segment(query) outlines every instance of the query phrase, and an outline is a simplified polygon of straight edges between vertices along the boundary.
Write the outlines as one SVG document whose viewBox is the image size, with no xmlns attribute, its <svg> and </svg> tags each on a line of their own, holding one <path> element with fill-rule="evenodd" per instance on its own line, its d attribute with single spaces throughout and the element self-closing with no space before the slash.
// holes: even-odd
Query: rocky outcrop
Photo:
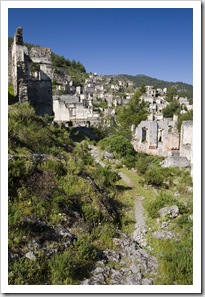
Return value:
<svg viewBox="0 0 205 297">
<path fill-rule="evenodd" d="M 120 231 L 118 231 L 120 238 L 113 238 L 113 242 L 115 246 L 115 250 L 106 250 L 102 252 L 101 256 L 101 260 L 97 262 L 95 267 L 91 274 L 90 278 L 86 279 L 82 281 L 81 285 L 153 285 L 155 280 L 149 275 L 154 275 L 156 269 L 158 265 L 156 258 L 150 255 L 146 250 L 141 248 L 137 242 L 130 237 L 126 235 Z"/>
</svg>

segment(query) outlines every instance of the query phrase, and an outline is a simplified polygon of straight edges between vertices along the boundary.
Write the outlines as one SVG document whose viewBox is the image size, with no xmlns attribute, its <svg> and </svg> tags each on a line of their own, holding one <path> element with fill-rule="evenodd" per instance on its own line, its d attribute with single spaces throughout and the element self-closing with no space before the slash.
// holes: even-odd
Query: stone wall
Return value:
<svg viewBox="0 0 205 297">
<path fill-rule="evenodd" d="M 52 90 L 52 85 L 51 50 L 46 48 L 39 48 L 35 47 L 31 48 L 30 53 L 28 52 L 28 48 L 23 45 L 23 30 L 20 26 L 16 31 L 14 37 L 14 41 L 12 45 L 11 54 L 9 57 L 9 83 L 11 83 L 11 79 L 14 86 L 14 96 L 18 98 L 19 102 L 25 103 L 29 101 L 36 111 L 36 114 L 42 116 L 46 114 L 53 115 Z M 39 65 L 39 73 L 32 74 L 31 68 L 36 65 L 38 67 Z"/>
<path fill-rule="evenodd" d="M 51 115 L 53 115 L 53 109 L 52 90 L 52 85 L 50 81 L 44 80 L 29 80 L 28 83 L 28 96 L 30 104 L 34 107 L 35 110 L 37 115 L 42 116 L 46 114 Z"/>
<path fill-rule="evenodd" d="M 81 124 L 85 125 L 88 120 L 91 123 L 98 121 L 99 117 L 98 113 L 94 112 L 92 107 L 86 107 L 83 102 L 79 102 L 79 98 L 75 96 L 63 95 L 62 96 L 56 97 L 54 98 L 53 103 L 53 108 L 55 116 L 54 121 L 59 122 L 68 122 L 73 121 L 71 122 Z"/>
<path fill-rule="evenodd" d="M 192 149 L 193 143 L 192 145 L 193 131 L 193 122 L 191 121 L 183 121 L 182 123 L 181 130 L 180 147 L 180 156 L 185 157 L 189 160 L 191 161 L 192 159 Z"/>
<path fill-rule="evenodd" d="M 165 156 L 171 155 L 172 151 L 179 149 L 179 134 L 174 126 L 174 121 L 167 121 L 142 121 L 136 129 L 134 138 L 133 145 L 136 151 L 143 152 L 150 154 L 156 155 Z"/>
</svg>

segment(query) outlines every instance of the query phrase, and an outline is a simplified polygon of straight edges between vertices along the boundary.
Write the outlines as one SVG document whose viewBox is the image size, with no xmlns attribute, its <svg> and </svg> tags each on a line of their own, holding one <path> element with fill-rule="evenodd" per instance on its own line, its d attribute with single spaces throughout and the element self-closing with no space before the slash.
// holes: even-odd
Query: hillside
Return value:
<svg viewBox="0 0 205 297">
<path fill-rule="evenodd" d="M 170 82 L 161 80 L 144 75 L 140 74 L 135 76 L 124 74 L 119 74 L 115 75 L 109 75 L 105 77 L 113 77 L 117 80 L 129 80 L 133 82 L 135 86 L 136 87 L 140 87 L 144 84 L 146 85 L 155 86 L 158 88 L 168 88 L 175 87 L 178 91 L 180 93 L 185 93 L 185 95 L 189 98 L 193 98 L 193 86 L 182 82 Z"/>
<path fill-rule="evenodd" d="M 14 88 L 9 85 L 8 128 L 8 225 L 9 229 L 8 248 L 9 263 L 8 280 L 9 285 L 156 285 L 189 285 L 193 283 L 193 244 L 192 235 L 193 192 L 190 168 L 165 168 L 161 166 L 163 157 L 149 155 L 135 150 L 131 141 L 130 125 L 134 123 L 138 125 L 140 121 L 147 118 L 147 104 L 141 99 L 139 89 L 129 100 L 128 104 L 119 106 L 117 112 L 116 122 L 94 126 L 65 125 L 54 120 L 54 116 L 37 116 L 34 109 L 27 103 L 17 103 L 14 97 Z M 83 65 L 52 53 L 53 70 L 60 73 L 64 72 L 71 76 L 76 85 L 83 82 L 87 74 Z M 112 80 L 91 75 L 89 82 L 91 93 L 93 80 L 98 82 L 104 93 L 104 85 L 109 92 Z M 118 89 L 118 84 L 113 82 L 114 90 L 108 95 L 119 94 L 127 88 Z M 122 76 L 121 79 L 128 80 L 130 76 Z"/>
<path fill-rule="evenodd" d="M 117 74 L 115 75 L 105 75 L 102 77 L 107 78 L 112 77 L 116 80 L 128 81 L 132 81 L 135 87 L 140 87 L 143 85 L 148 85 L 155 86 L 158 88 L 168 88 L 175 87 L 181 96 L 186 96 L 190 99 L 193 99 L 193 86 L 182 82 L 170 82 L 154 78 L 141 74 L 134 76 L 126 74 Z M 75 85 L 82 85 L 85 79 L 88 75 L 84 66 L 78 61 L 72 60 L 71 62 L 69 59 L 52 52 L 51 59 L 52 57 L 52 66 L 56 73 L 63 73 L 71 75 Z M 39 47 L 39 45 L 35 45 L 25 42 L 24 44 L 30 49 L 32 46 Z M 8 46 L 10 47 L 13 41 L 13 37 L 8 37 Z"/>
</svg>

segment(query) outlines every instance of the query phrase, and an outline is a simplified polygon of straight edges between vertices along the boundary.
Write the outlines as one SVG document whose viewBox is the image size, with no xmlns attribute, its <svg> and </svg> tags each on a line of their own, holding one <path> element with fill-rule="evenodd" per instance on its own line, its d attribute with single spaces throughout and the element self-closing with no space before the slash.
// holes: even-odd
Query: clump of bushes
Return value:
<svg viewBox="0 0 205 297">
<path fill-rule="evenodd" d="M 146 204 L 146 210 L 150 218 L 151 216 L 152 220 L 153 218 L 157 218 L 159 216 L 158 211 L 162 208 L 166 206 L 170 206 L 176 203 L 177 203 L 177 199 L 171 195 L 166 193 L 167 192 L 161 192 L 160 194 L 156 196 L 156 198 L 152 201 Z"/>
</svg>

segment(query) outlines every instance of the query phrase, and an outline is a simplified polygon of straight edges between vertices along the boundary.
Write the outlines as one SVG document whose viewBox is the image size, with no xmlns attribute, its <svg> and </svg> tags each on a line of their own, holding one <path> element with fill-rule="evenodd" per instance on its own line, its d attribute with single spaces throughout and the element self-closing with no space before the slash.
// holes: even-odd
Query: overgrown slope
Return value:
<svg viewBox="0 0 205 297">
<path fill-rule="evenodd" d="M 29 105 L 17 103 L 9 106 L 9 234 L 9 284 L 76 284 L 85 277 L 89 275 L 89 271 L 100 257 L 102 249 L 112 246 L 112 241 L 116 228 L 121 226 L 121 206 L 117 199 L 117 193 L 114 183 L 119 179 L 118 175 L 107 168 L 101 168 L 96 165 L 89 153 L 86 142 L 74 143 L 70 136 L 70 129 L 63 127 L 55 126 L 52 122 L 52 118 L 45 118 L 37 117 Z"/>
</svg>

